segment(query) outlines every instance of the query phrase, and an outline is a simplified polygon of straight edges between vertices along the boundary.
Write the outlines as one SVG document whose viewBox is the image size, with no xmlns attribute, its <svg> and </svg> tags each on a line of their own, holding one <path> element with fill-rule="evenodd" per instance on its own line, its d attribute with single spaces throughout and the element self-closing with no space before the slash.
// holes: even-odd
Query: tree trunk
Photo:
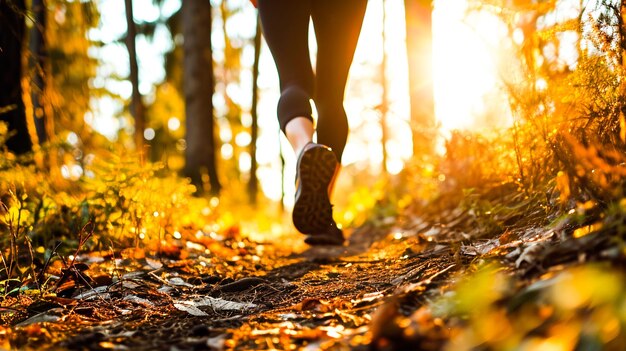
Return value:
<svg viewBox="0 0 626 351">
<path fill-rule="evenodd" d="M 626 0 L 621 0 L 619 8 L 618 21 L 619 49 L 618 47 L 619 52 L 620 62 L 623 70 L 626 70 Z M 625 127 L 621 125 L 625 122 L 626 110 L 626 103 L 624 102 L 626 99 L 623 93 L 622 100 L 621 109 L 618 123 L 616 123 L 619 127 L 620 132 L 618 134 L 623 146 L 626 146 L 625 131 L 621 130 Z M 626 82 L 622 81 L 622 87 L 626 87 Z M 580 33 L 579 37 L 583 35 Z M 624 88 L 621 89 L 624 91 Z"/>
<path fill-rule="evenodd" d="M 204 188 L 201 173 L 208 172 L 211 194 L 218 195 L 221 188 L 217 173 L 212 97 L 214 92 L 214 79 L 211 40 L 211 3 L 207 0 L 184 0 L 182 4 L 184 47 L 184 65 L 183 88 L 185 97 L 186 113 L 186 163 L 184 171 L 185 175 L 191 178 L 192 183 L 196 186 L 198 194 L 203 194 Z"/>
<path fill-rule="evenodd" d="M 434 147 L 435 127 L 432 64 L 432 0 L 404 0 L 406 27 L 406 44 L 408 60 L 410 103 L 413 149 L 413 155 L 423 155 L 432 152 Z"/>
<path fill-rule="evenodd" d="M 144 139 L 143 135 L 145 127 L 145 119 L 144 115 L 145 111 L 139 90 L 138 67 L 136 49 L 136 24 L 135 26 L 132 4 L 132 0 L 125 0 L 125 4 L 127 27 L 126 45 L 129 55 L 130 77 L 129 76 L 132 86 L 132 91 L 130 111 L 135 123 L 135 143 L 138 151 L 143 152 Z"/>
<path fill-rule="evenodd" d="M 620 12 L 618 16 L 619 30 L 620 38 L 619 47 L 621 58 L 621 63 L 622 67 L 626 68 L 626 0 L 620 0 Z"/>
<path fill-rule="evenodd" d="M 285 179 L 285 171 L 286 161 L 283 152 L 282 144 L 280 141 L 282 131 L 278 130 L 277 138 L 279 149 L 279 154 L 281 169 L 281 188 L 280 209 L 281 213 L 285 213 L 285 201 L 286 195 L 285 188 L 286 184 Z"/>
<path fill-rule="evenodd" d="M 46 31 L 46 8 L 44 0 L 32 0 L 32 10 L 33 18 L 35 23 L 30 31 L 30 49 L 31 53 L 30 66 L 34 73 L 32 78 L 31 93 L 35 129 L 38 138 L 39 144 L 43 144 L 49 139 L 47 131 L 48 118 L 44 100 L 46 99 L 47 57 L 47 52 L 45 35 Z"/>
<path fill-rule="evenodd" d="M 387 172 L 387 166 L 388 154 L 386 145 L 388 140 L 387 118 L 389 101 L 388 100 L 387 66 L 386 37 L 386 1 L 382 0 L 382 60 L 380 68 L 381 81 L 382 93 L 380 109 L 381 117 L 381 122 L 382 138 L 381 142 L 382 146 L 382 168 L 385 174 Z"/>
<path fill-rule="evenodd" d="M 22 52 L 25 30 L 25 5 L 24 0 L 0 0 L 0 108 L 0 121 L 8 123 L 9 133 L 15 134 L 7 140 L 6 145 L 9 150 L 17 154 L 22 154 L 32 150 L 32 142 L 29 135 L 26 121 L 21 82 L 22 72 Z"/>
<path fill-rule="evenodd" d="M 248 191 L 251 204 L 256 205 L 258 189 L 258 181 L 256 173 L 258 167 L 256 153 L 257 149 L 256 144 L 258 137 L 258 115 L 257 111 L 258 101 L 258 84 L 259 66 L 261 46 L 261 29 L 259 17 L 257 16 L 256 34 L 254 40 L 254 58 L 252 82 L 252 98 L 251 115 L 252 119 L 251 132 L 251 141 L 250 146 L 251 160 L 250 179 L 248 185 Z"/>
</svg>

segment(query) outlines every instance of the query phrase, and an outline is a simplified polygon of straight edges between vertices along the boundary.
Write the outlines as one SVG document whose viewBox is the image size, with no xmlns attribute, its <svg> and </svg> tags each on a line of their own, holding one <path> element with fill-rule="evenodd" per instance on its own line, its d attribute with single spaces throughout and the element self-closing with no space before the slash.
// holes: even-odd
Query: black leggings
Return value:
<svg viewBox="0 0 626 351">
<path fill-rule="evenodd" d="M 345 86 L 359 35 L 366 7 L 367 0 L 258 0 L 258 7 L 264 35 L 274 58 L 279 74 L 281 95 L 278 105 L 278 119 L 283 133 L 288 122 L 297 117 L 313 118 L 309 99 L 313 99 L 318 112 L 317 131 L 317 142 L 331 147 L 340 161 L 347 140 L 348 124 L 343 104 Z M 313 73 L 309 54 L 308 39 L 309 17 L 313 20 L 317 42 L 316 74 Z"/>
</svg>

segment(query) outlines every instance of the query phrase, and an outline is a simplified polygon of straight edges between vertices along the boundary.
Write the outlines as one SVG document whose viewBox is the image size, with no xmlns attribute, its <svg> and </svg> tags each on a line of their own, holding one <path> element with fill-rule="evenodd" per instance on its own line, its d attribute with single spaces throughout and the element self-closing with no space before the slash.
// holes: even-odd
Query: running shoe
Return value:
<svg viewBox="0 0 626 351">
<path fill-rule="evenodd" d="M 298 231 L 304 234 L 312 235 L 316 235 L 328 232 L 329 228 L 334 227 L 334 221 L 332 217 L 332 206 L 330 202 L 328 189 L 333 180 L 338 163 L 337 159 L 333 151 L 327 146 L 310 142 L 304 147 L 298 158 L 296 174 L 296 193 L 294 207 L 292 217 L 294 225 Z"/>
</svg>

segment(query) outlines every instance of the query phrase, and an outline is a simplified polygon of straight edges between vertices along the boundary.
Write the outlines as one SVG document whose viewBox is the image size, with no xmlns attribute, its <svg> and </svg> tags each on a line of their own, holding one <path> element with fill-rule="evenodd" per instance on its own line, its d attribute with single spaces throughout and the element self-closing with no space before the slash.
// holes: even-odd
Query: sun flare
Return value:
<svg viewBox="0 0 626 351">
<path fill-rule="evenodd" d="M 444 137 L 453 129 L 481 130 L 508 125 L 511 119 L 506 97 L 499 89 L 501 78 L 502 44 L 507 37 L 507 27 L 498 17 L 485 11 L 468 11 L 468 0 L 435 0 L 433 14 L 433 44 L 431 76 L 423 79 L 433 81 L 436 120 Z M 345 163 L 367 164 L 374 168 L 382 163 L 380 117 L 375 102 L 381 101 L 382 91 L 377 89 L 363 89 L 363 77 L 369 77 L 375 81 L 379 81 L 382 53 L 386 52 L 388 101 L 386 122 L 388 142 L 387 170 L 394 174 L 400 171 L 411 155 L 410 104 L 407 92 L 408 80 L 405 23 L 403 2 L 380 1 L 370 1 L 356 54 L 346 97 L 346 107 L 350 119 L 352 134 L 344 155 Z M 386 10 L 384 51 L 382 37 L 383 5 Z"/>
<path fill-rule="evenodd" d="M 498 63 L 502 39 L 506 36 L 506 27 L 497 17 L 484 11 L 467 12 L 468 0 L 440 0 L 435 2 L 433 14 L 433 70 L 436 116 L 444 132 L 456 129 L 481 129 L 505 124 L 510 118 L 503 95 L 498 93 L 499 78 Z M 499 111 L 495 119 L 484 117 L 492 111 Z"/>
</svg>

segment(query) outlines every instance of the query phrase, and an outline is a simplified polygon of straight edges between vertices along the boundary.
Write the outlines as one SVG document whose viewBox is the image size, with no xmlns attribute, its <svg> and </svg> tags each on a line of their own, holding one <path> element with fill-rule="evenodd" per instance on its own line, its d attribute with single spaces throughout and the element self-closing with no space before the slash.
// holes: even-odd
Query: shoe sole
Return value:
<svg viewBox="0 0 626 351">
<path fill-rule="evenodd" d="M 332 215 L 332 208 L 328 194 L 328 187 L 334 176 L 338 162 L 335 155 L 331 149 L 327 147 L 316 147 L 306 151 L 302 156 L 298 165 L 298 172 L 300 184 L 296 195 L 292 217 L 294 225 L 298 231 L 304 234 L 312 234 L 321 233 L 325 231 L 333 220 Z"/>
<path fill-rule="evenodd" d="M 330 236 L 324 235 L 310 235 L 303 241 L 307 244 L 311 246 L 342 246 L 345 241 L 343 237 Z"/>
<path fill-rule="evenodd" d="M 305 239 L 304 242 L 312 246 L 342 246 L 345 240 L 342 231 L 333 225 L 328 228 L 325 233 L 308 235 Z"/>
</svg>

